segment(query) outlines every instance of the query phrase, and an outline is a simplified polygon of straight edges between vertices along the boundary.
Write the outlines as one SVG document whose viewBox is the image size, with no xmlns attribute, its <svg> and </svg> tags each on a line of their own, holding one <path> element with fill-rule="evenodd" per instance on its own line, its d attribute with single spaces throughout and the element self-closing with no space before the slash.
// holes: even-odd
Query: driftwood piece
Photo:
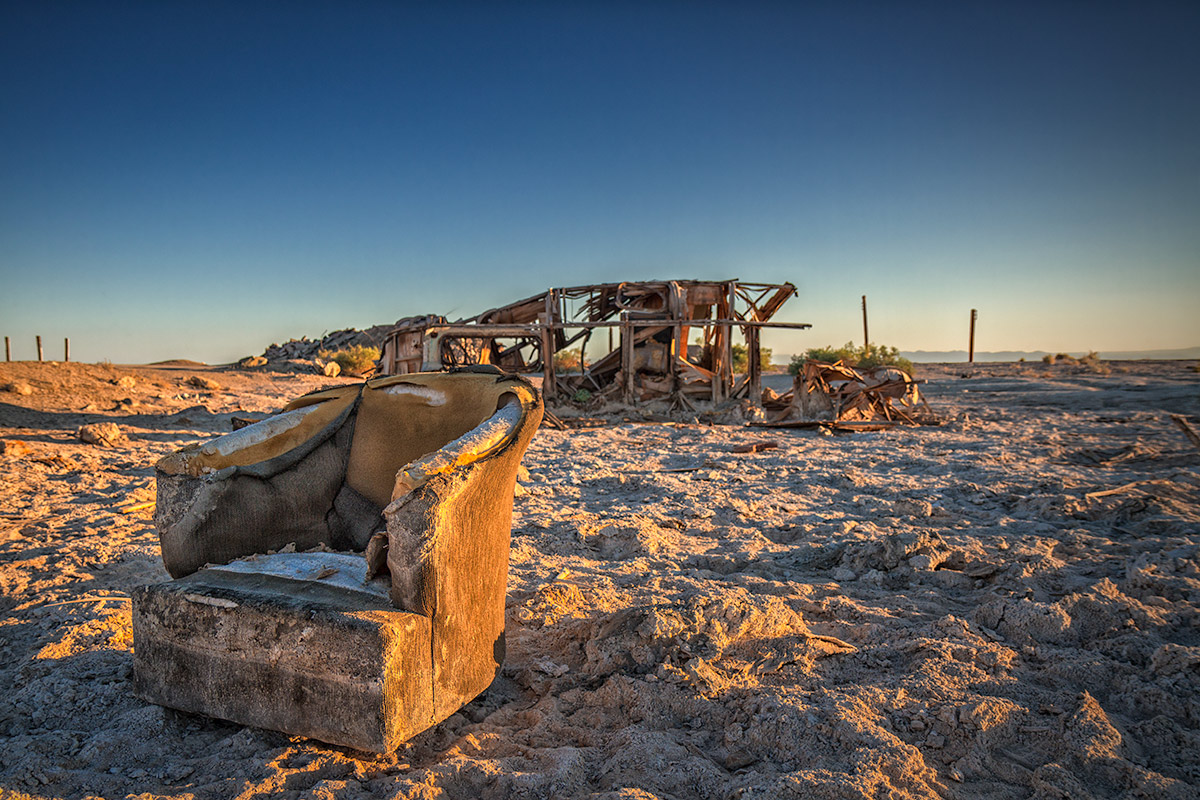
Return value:
<svg viewBox="0 0 1200 800">
<path fill-rule="evenodd" d="M 736 446 L 732 448 L 731 452 L 737 454 L 754 453 L 779 448 L 780 444 L 777 440 L 766 441 Z"/>
<path fill-rule="evenodd" d="M 1170 417 L 1184 433 L 1194 446 L 1200 449 L 1200 435 L 1193 429 L 1188 421 L 1184 416 L 1176 414 L 1171 414 Z"/>
</svg>

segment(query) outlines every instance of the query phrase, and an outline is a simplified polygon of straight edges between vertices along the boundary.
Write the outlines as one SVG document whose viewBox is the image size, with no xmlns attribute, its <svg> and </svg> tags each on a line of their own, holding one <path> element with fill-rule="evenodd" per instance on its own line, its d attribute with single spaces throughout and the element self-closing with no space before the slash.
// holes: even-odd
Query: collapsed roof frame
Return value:
<svg viewBox="0 0 1200 800">
<path fill-rule="evenodd" d="M 796 292 L 794 284 L 743 283 L 734 279 L 721 281 L 660 281 L 611 283 L 558 288 L 452 323 L 437 315 L 402 319 L 385 339 L 381 364 L 383 374 L 401 374 L 488 362 L 508 371 L 542 373 L 546 401 L 577 397 L 581 390 L 631 403 L 641 400 L 669 398 L 673 406 L 695 410 L 693 400 L 717 402 L 745 397 L 761 404 L 761 328 L 807 329 L 810 324 L 769 321 Z M 740 329 L 747 346 L 747 371 L 739 380 L 733 371 L 733 330 Z M 604 355 L 587 364 L 586 352 L 594 332 L 608 330 L 608 348 Z M 555 355 L 578 343 L 580 355 L 578 370 L 565 371 L 555 366 Z M 687 344 L 691 327 L 701 329 L 704 338 L 698 346 Z M 613 330 L 620 334 L 614 347 Z"/>
</svg>

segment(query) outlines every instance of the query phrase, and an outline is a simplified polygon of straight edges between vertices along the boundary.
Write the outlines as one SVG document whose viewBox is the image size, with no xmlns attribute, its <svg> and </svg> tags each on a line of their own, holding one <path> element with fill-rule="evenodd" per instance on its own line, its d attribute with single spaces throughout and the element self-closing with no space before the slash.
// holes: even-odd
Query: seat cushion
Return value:
<svg viewBox="0 0 1200 800">
<path fill-rule="evenodd" d="M 389 602 L 387 580 L 365 581 L 366 563 L 360 556 L 337 553 L 285 553 L 251 558 L 200 570 L 184 578 L 140 588 L 133 593 L 135 689 L 142 698 L 162 705 L 374 752 L 387 752 L 433 723 L 430 618 L 394 609 Z"/>
</svg>

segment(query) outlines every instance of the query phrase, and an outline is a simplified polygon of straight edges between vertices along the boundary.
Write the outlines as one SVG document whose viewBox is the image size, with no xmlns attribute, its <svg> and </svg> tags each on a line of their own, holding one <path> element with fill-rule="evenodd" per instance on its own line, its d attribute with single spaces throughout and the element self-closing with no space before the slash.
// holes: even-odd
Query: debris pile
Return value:
<svg viewBox="0 0 1200 800">
<path fill-rule="evenodd" d="M 843 429 L 870 430 L 886 428 L 898 424 L 920 425 L 936 423 L 936 417 L 918 390 L 918 382 L 898 367 L 887 366 L 859 369 L 845 365 L 842 361 L 831 363 L 809 360 L 795 377 L 792 390 L 782 395 L 774 395 L 769 389 L 764 392 L 763 405 L 769 419 L 761 425 L 772 427 L 813 427 L 823 425 Z"/>
</svg>

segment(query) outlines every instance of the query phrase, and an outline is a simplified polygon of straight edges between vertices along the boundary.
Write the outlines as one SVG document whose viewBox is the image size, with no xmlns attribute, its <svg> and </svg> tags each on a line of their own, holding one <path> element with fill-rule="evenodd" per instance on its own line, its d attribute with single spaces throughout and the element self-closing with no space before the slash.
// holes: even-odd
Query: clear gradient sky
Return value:
<svg viewBox="0 0 1200 800">
<path fill-rule="evenodd" d="M 179 357 L 218 363 L 260 351 L 270 342 L 423 313 L 467 315 L 558 285 L 660 278 L 791 280 L 801 291 L 780 317 L 815 324 L 810 332 L 771 335 L 764 343 L 781 353 L 860 338 L 859 296 L 869 295 L 872 339 L 907 350 L 964 349 L 969 308 L 979 308 L 978 350 L 1123 350 L 1196 346 L 1200 337 L 1200 2 L 695 3 L 53 2 L 0 2 L 0 335 L 13 336 L 16 358 L 32 358 L 35 333 L 55 358 L 68 335 L 76 360 L 146 361 Z"/>
</svg>

